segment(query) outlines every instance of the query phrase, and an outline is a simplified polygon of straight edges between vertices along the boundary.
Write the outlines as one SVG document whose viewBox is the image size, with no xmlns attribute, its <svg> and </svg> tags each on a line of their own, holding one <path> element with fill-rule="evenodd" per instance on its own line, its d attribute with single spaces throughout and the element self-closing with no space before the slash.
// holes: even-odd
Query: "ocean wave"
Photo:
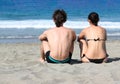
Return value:
<svg viewBox="0 0 120 84">
<path fill-rule="evenodd" d="M 106 35 L 111 36 L 120 36 L 120 33 L 116 32 L 118 33 L 109 33 Z"/>
<path fill-rule="evenodd" d="M 55 26 L 53 21 L 51 20 L 0 20 L 0 28 L 21 28 L 19 29 L 24 28 L 39 28 L 37 29 L 44 28 L 50 28 Z M 77 29 L 82 29 L 90 25 L 89 24 L 87 21 L 67 21 L 65 24 L 65 26 L 70 28 Z M 99 22 L 99 25 L 104 26 L 102 27 L 112 29 L 116 28 L 120 29 L 120 22 Z"/>
<path fill-rule="evenodd" d="M 0 36 L 0 39 L 27 39 L 36 38 L 37 39 L 39 37 L 35 36 Z"/>
<path fill-rule="evenodd" d="M 19 35 L 20 36 L 12 35 L 14 36 L 7 35 L 9 36 L 0 36 L 0 39 L 38 39 L 38 38 L 37 34 L 36 36 L 32 35 L 23 35 L 25 36 L 21 35 L 23 36 Z M 120 33 L 108 33 L 107 36 L 120 36 Z M 75 34 L 78 36 L 80 34 Z"/>
</svg>

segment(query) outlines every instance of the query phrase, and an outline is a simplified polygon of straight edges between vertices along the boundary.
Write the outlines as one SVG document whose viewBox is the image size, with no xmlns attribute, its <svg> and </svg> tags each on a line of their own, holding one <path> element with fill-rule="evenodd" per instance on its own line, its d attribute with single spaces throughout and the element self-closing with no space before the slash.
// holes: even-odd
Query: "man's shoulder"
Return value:
<svg viewBox="0 0 120 84">
<path fill-rule="evenodd" d="M 45 31 L 45 32 L 49 32 L 55 29 L 56 28 L 50 28 Z"/>
<path fill-rule="evenodd" d="M 69 31 L 73 32 L 75 31 L 71 28 L 69 28 L 65 27 L 65 29 Z"/>
</svg>

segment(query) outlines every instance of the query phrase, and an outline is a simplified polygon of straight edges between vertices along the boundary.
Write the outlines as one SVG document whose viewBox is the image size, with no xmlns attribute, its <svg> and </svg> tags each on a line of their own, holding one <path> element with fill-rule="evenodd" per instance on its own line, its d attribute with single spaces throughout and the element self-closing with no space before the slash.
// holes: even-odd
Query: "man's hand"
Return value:
<svg viewBox="0 0 120 84">
<path fill-rule="evenodd" d="M 43 63 L 46 61 L 42 58 L 40 58 L 40 62 Z"/>
</svg>

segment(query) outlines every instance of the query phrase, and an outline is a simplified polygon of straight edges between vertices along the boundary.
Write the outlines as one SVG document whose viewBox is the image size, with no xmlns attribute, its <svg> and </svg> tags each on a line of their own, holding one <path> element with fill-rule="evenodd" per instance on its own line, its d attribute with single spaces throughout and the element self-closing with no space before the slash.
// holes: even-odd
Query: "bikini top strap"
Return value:
<svg viewBox="0 0 120 84">
<path fill-rule="evenodd" d="M 99 37 L 96 39 L 86 39 L 86 41 L 91 41 L 89 40 L 98 41 L 105 41 L 105 39 L 100 39 Z"/>
</svg>

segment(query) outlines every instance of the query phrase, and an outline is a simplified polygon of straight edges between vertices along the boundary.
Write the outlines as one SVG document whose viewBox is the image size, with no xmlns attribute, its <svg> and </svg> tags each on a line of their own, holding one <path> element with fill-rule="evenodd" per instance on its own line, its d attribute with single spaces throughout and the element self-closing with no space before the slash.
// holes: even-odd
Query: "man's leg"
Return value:
<svg viewBox="0 0 120 84">
<path fill-rule="evenodd" d="M 86 54 L 87 49 L 87 45 L 86 41 L 82 39 L 81 41 L 80 39 L 80 53 L 81 61 L 84 62 L 89 62 L 89 60 L 85 57 L 81 57 L 85 54 Z"/>
<path fill-rule="evenodd" d="M 45 61 L 45 55 L 47 51 L 50 51 L 50 49 L 47 41 L 43 41 L 41 42 L 40 51 L 41 54 L 40 61 L 43 62 Z"/>
</svg>

